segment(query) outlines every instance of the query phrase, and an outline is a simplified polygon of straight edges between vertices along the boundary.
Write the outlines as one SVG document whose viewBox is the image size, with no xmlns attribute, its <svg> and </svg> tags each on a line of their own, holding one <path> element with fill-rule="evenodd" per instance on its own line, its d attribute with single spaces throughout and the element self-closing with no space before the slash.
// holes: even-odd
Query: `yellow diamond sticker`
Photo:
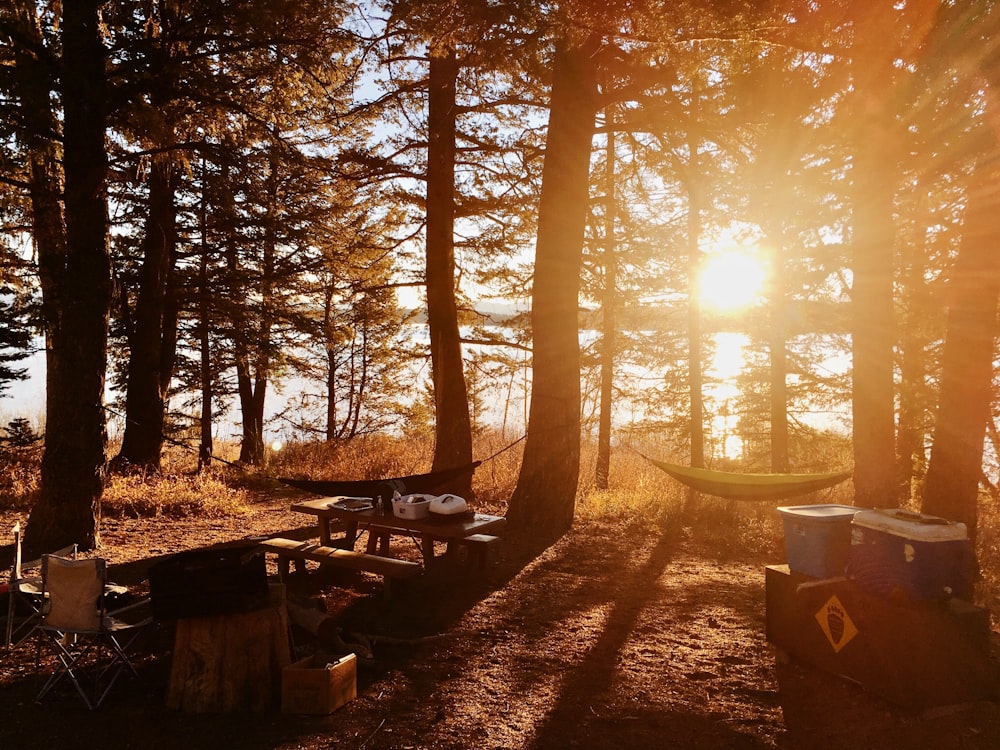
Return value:
<svg viewBox="0 0 1000 750">
<path fill-rule="evenodd" d="M 835 652 L 839 651 L 859 633 L 838 597 L 833 595 L 816 614 L 815 617 L 819 625 Z"/>
</svg>

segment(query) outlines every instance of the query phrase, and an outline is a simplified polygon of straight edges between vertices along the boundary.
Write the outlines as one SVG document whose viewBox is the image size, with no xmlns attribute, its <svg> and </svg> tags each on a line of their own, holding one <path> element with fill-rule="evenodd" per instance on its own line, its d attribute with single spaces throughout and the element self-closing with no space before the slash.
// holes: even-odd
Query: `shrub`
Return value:
<svg viewBox="0 0 1000 750">
<path fill-rule="evenodd" d="M 0 443 L 10 448 L 17 449 L 25 449 L 35 447 L 40 443 L 42 436 L 33 429 L 28 419 L 22 417 L 18 417 L 10 421 L 5 429 L 7 436 L 0 436 Z"/>
</svg>

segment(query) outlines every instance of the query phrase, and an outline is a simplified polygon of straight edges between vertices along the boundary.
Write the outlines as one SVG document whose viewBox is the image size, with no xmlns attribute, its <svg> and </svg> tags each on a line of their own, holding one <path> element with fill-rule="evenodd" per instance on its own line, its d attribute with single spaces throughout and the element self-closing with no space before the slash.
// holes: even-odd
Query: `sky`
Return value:
<svg viewBox="0 0 1000 750">
<path fill-rule="evenodd" d="M 17 417 L 27 418 L 35 425 L 43 420 L 45 401 L 44 366 L 44 352 L 38 352 L 20 365 L 28 368 L 29 380 L 10 382 L 6 391 L 0 397 L 0 426 L 4 426 Z"/>
</svg>

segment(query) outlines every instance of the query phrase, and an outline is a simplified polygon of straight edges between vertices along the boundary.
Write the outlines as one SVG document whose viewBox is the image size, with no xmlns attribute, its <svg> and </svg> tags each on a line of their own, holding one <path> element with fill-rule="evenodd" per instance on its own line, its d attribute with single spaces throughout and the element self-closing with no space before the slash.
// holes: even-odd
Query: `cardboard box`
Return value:
<svg viewBox="0 0 1000 750">
<path fill-rule="evenodd" d="M 917 600 L 956 597 L 971 601 L 977 570 L 975 558 L 964 524 L 933 516 L 896 508 L 868 510 L 857 513 L 853 520 L 848 574 L 870 592 L 890 598 L 902 597 Z"/>
<path fill-rule="evenodd" d="M 851 543 L 851 521 L 858 508 L 851 506 L 831 504 L 787 506 L 777 508 L 783 521 L 786 558 L 791 570 L 821 579 L 843 576 L 847 567 Z"/>
<path fill-rule="evenodd" d="M 356 697 L 356 656 L 352 653 L 345 656 L 334 656 L 314 655 L 293 663 L 282 670 L 281 709 L 283 713 L 324 715 L 331 713 Z"/>
</svg>

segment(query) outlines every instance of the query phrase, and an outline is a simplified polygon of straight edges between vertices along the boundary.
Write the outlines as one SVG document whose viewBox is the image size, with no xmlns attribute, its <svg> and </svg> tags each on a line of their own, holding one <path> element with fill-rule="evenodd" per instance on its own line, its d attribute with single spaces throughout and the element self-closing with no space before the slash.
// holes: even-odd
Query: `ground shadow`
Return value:
<svg viewBox="0 0 1000 750">
<path fill-rule="evenodd" d="M 856 748 L 933 748 L 937 750 L 995 750 L 1000 740 L 1000 705 L 990 702 L 950 706 L 918 712 L 892 704 L 853 681 L 797 661 L 790 661 L 780 653 L 775 668 L 785 728 L 780 747 L 790 750 L 811 750 L 817 746 L 816 737 L 823 737 L 823 747 L 829 750 L 852 750 Z"/>
<path fill-rule="evenodd" d="M 620 672 L 620 663 L 625 644 L 633 635 L 644 609 L 661 595 L 658 582 L 673 559 L 679 544 L 679 532 L 675 529 L 662 528 L 658 541 L 650 550 L 643 564 L 613 582 L 613 608 L 602 631 L 581 662 L 567 672 L 562 681 L 557 701 L 545 720 L 538 728 L 530 747 L 536 750 L 561 747 L 594 748 L 608 747 L 610 742 L 616 747 L 640 747 L 755 748 L 767 747 L 760 740 L 733 727 L 707 717 L 632 703 L 628 705 L 609 704 L 598 709 L 605 694 L 611 694 L 613 681 Z"/>
<path fill-rule="evenodd" d="M 0 706 L 4 707 L 5 720 L 0 723 L 0 748 L 17 747 L 26 750 L 90 748 L 97 746 L 145 749 L 238 747 L 250 750 L 273 748 L 302 735 L 304 717 L 278 714 L 277 703 L 266 713 L 228 715 L 222 722 L 219 716 L 172 712 L 164 707 L 173 645 L 173 621 L 154 622 L 138 645 L 138 678 L 121 679 L 100 711 L 90 712 L 65 685 L 40 704 L 34 699 L 45 677 L 34 670 L 30 644 L 23 644 L 16 655 L 17 667 L 9 659 L 4 665 L 7 675 L 0 685 Z M 442 632 L 476 604 L 516 575 L 524 559 L 509 549 L 489 569 L 473 570 L 463 564 L 452 570 L 443 568 L 406 586 L 396 587 L 386 600 L 380 578 L 346 571 L 313 569 L 303 575 L 291 575 L 287 581 L 288 596 L 304 601 L 328 595 L 345 604 L 328 612 L 346 634 L 355 631 L 382 636 L 393 635 L 403 640 Z M 383 677 L 392 664 L 404 665 L 415 655 L 414 650 L 378 644 L 375 658 L 358 665 L 359 694 Z M 172 553 L 143 558 L 109 567 L 109 578 L 121 584 L 142 589 L 152 566 L 177 554 Z M 328 650 L 309 633 L 292 627 L 294 644 L 304 652 Z M 271 533 L 267 535 L 306 540 L 315 536 L 315 525 Z M 191 549 L 205 549 L 246 544 L 254 540 L 238 539 Z M 8 544 L 0 553 L 13 560 L 13 546 Z"/>
</svg>

